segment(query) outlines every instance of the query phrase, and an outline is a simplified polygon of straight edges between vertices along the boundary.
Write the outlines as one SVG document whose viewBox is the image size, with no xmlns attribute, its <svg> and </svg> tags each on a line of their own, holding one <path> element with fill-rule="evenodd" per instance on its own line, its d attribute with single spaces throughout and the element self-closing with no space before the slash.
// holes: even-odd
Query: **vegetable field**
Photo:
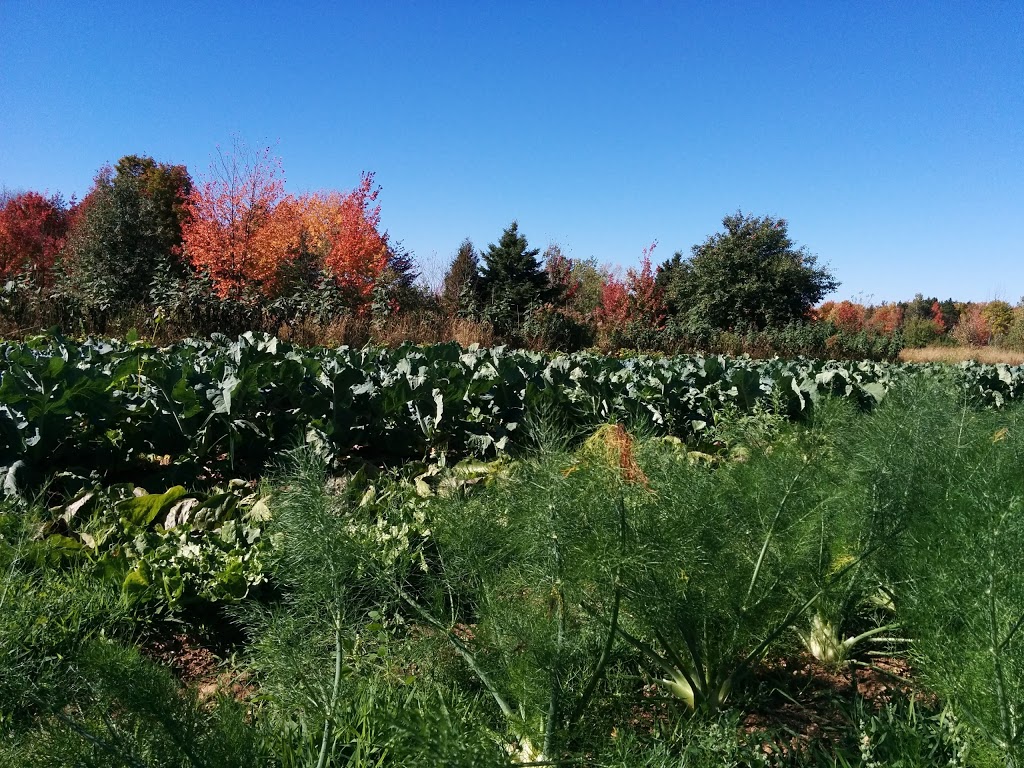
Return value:
<svg viewBox="0 0 1024 768">
<path fill-rule="evenodd" d="M 330 460 L 359 456 L 380 463 L 443 455 L 493 457 L 516 446 L 530 421 L 553 419 L 566 432 L 586 433 L 610 419 L 648 432 L 699 441 L 723 411 L 749 413 L 761 406 L 791 416 L 804 415 L 821 396 L 836 395 L 868 408 L 911 371 L 947 376 L 949 368 L 868 362 L 766 361 L 720 357 L 613 358 L 592 354 L 548 355 L 495 348 L 463 350 L 455 344 L 389 349 L 301 350 L 272 338 L 246 335 L 235 341 L 222 337 L 159 349 L 136 343 L 89 341 L 79 344 L 53 337 L 0 347 L 0 467 L 24 461 L 26 471 L 132 472 L 155 461 L 255 477 L 281 452 L 308 442 Z M 957 370 L 957 379 L 981 403 L 999 405 L 1024 393 L 1024 371 L 1006 366 L 966 364 Z"/>
<path fill-rule="evenodd" d="M 433 766 L 570 765 L 593 766 L 1024 766 L 1024 492 L 1023 369 L 988 365 L 951 366 L 685 356 L 624 358 L 438 346 L 385 349 L 307 349 L 252 334 L 157 348 L 139 342 L 43 338 L 0 345 L 0 764 L 31 766 Z"/>
</svg>

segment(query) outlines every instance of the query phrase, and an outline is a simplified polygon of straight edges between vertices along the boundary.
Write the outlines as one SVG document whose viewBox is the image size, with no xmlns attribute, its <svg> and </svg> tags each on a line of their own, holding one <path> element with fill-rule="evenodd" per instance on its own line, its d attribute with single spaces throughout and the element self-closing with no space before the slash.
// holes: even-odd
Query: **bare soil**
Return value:
<svg viewBox="0 0 1024 768">
<path fill-rule="evenodd" d="M 255 691 L 247 676 L 224 668 L 223 661 L 199 635 L 187 630 L 164 633 L 146 638 L 140 648 L 144 655 L 171 670 L 185 687 L 194 687 L 197 691 L 200 701 L 206 701 L 220 695 L 230 696 L 239 701 L 246 701 L 254 695 Z"/>
</svg>

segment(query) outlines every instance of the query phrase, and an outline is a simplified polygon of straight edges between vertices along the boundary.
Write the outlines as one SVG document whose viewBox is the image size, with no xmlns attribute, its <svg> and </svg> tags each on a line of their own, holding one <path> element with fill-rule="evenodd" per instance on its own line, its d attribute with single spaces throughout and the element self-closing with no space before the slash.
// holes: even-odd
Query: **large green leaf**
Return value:
<svg viewBox="0 0 1024 768">
<path fill-rule="evenodd" d="M 188 492 L 180 485 L 171 488 L 163 494 L 146 494 L 118 503 L 117 508 L 121 516 L 122 524 L 126 527 L 146 527 L 160 516 L 167 514 L 175 503 Z"/>
</svg>

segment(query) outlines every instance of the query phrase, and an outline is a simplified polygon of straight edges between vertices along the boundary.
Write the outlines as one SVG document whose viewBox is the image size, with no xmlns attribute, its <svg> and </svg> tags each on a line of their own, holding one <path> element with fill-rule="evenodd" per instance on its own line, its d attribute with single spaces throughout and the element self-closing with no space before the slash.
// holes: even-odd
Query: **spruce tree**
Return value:
<svg viewBox="0 0 1024 768">
<path fill-rule="evenodd" d="M 442 298 L 447 311 L 462 315 L 475 313 L 478 308 L 479 260 L 475 249 L 470 239 L 466 238 L 460 246 L 448 269 L 443 281 Z"/>
<path fill-rule="evenodd" d="M 487 313 L 499 333 L 507 333 L 517 326 L 530 306 L 547 300 L 550 293 L 550 285 L 547 275 L 538 259 L 539 249 L 529 249 L 527 239 L 518 232 L 518 222 L 514 221 L 504 231 L 498 245 L 490 244 L 483 256 L 484 263 L 480 278 L 480 293 L 486 305 Z"/>
</svg>

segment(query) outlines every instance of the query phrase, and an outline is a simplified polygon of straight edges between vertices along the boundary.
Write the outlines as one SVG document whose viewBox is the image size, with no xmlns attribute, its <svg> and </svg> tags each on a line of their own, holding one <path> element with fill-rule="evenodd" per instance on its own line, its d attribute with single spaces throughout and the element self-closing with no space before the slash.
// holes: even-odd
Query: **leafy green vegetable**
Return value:
<svg viewBox="0 0 1024 768">
<path fill-rule="evenodd" d="M 791 417 L 806 413 L 824 396 L 847 397 L 866 409 L 884 397 L 889 387 L 915 369 L 946 377 L 953 375 L 980 403 L 999 406 L 1024 394 L 1024 370 L 967 363 L 957 369 L 868 362 L 855 363 L 690 356 L 618 359 L 585 353 L 549 355 L 501 348 L 464 350 L 453 343 L 424 347 L 406 345 L 393 349 L 299 349 L 271 337 L 246 334 L 233 341 L 217 334 L 209 341 L 188 341 L 163 349 L 132 343 L 92 340 L 77 344 L 57 336 L 0 345 L 0 468 L 22 461 L 37 483 L 54 471 L 100 472 L 115 482 L 128 472 L 185 470 L 254 476 L 299 442 L 311 443 L 328 459 L 355 457 L 390 462 L 441 454 L 491 456 L 512 449 L 530 436 L 524 426 L 540 414 L 557 414 L 566 433 L 588 432 L 610 419 L 685 439 L 699 438 L 723 407 L 749 412 L 768 403 Z"/>
</svg>

